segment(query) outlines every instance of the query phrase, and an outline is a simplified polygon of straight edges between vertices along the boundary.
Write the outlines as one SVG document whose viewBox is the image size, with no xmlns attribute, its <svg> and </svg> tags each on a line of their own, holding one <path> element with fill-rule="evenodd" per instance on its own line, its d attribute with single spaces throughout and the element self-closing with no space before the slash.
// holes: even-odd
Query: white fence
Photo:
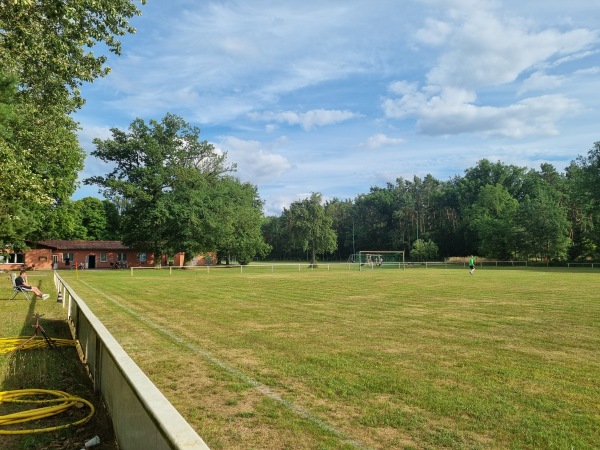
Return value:
<svg viewBox="0 0 600 450">
<path fill-rule="evenodd" d="M 214 271 L 233 270 L 243 273 L 268 271 L 272 273 L 286 271 L 293 271 L 298 272 L 320 270 L 318 271 L 360 270 L 386 268 L 399 269 L 424 268 L 448 268 L 467 267 L 469 263 L 458 261 L 416 261 L 394 262 L 385 262 L 379 265 L 372 263 L 363 263 L 361 267 L 358 262 L 334 262 L 330 263 L 318 262 L 316 268 L 306 261 L 299 263 L 254 263 L 247 265 L 218 265 L 176 266 L 138 267 L 129 267 L 132 277 L 135 271 L 144 270 L 168 270 L 171 275 L 174 271 L 183 270 L 196 271 L 209 273 Z M 538 267 L 539 263 L 531 264 L 526 260 L 479 260 L 474 264 L 478 267 L 496 267 L 500 268 L 513 267 Z M 565 263 L 561 266 L 552 266 L 548 263 L 543 266 L 554 267 L 566 267 L 570 268 L 585 267 L 596 268 L 600 267 L 600 263 Z"/>
<path fill-rule="evenodd" d="M 420 268 L 447 268 L 466 267 L 468 262 L 450 262 L 430 261 L 416 262 L 407 261 L 403 262 L 385 262 L 381 264 L 369 263 L 347 262 L 317 263 L 315 268 L 309 262 L 293 263 L 254 263 L 247 265 L 209 265 L 187 266 L 167 266 L 145 267 L 129 267 L 132 277 L 135 271 L 160 270 L 168 270 L 171 275 L 175 271 L 184 270 L 205 272 L 229 270 L 235 270 L 241 273 L 247 272 L 268 271 L 273 273 L 277 271 L 294 271 L 298 272 L 305 271 L 324 270 L 328 271 L 341 270 L 359 270 L 385 268 L 399 269 Z M 527 261 L 521 261 L 512 260 L 508 261 L 479 261 L 475 264 L 480 267 L 485 266 L 507 267 L 514 266 L 527 266 Z"/>
<path fill-rule="evenodd" d="M 54 271 L 54 281 L 57 291 L 62 294 L 63 304 L 68 310 L 68 319 L 74 339 L 78 340 L 81 346 L 83 362 L 87 367 L 94 384 L 94 390 L 101 393 L 111 417 L 119 448 L 123 450 L 208 450 L 210 449 L 166 398 L 127 354 L 85 303 L 58 274 Z"/>
<path fill-rule="evenodd" d="M 130 267 L 131 276 L 134 276 L 134 271 L 145 270 L 169 270 L 170 275 L 174 270 L 203 271 L 209 273 L 216 270 L 235 270 L 242 273 L 256 269 L 263 271 L 275 272 L 276 269 L 288 271 L 303 271 L 326 270 L 358 270 L 358 263 L 317 263 L 315 268 L 307 261 L 302 263 L 272 263 L 266 264 L 254 263 L 247 265 L 213 265 L 181 266 L 134 267 Z"/>
</svg>

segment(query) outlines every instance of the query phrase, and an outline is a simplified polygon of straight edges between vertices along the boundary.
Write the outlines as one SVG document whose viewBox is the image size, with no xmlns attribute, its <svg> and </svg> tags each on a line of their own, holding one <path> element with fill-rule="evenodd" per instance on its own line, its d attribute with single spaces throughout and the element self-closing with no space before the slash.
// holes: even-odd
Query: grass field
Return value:
<svg viewBox="0 0 600 450">
<path fill-rule="evenodd" d="M 600 432 L 600 274 L 597 270 L 478 269 L 474 277 L 459 269 L 367 270 L 271 270 L 249 268 L 242 273 L 237 269 L 202 271 L 165 270 L 129 271 L 90 271 L 61 273 L 141 367 L 213 449 L 490 448 L 599 448 Z"/>
</svg>

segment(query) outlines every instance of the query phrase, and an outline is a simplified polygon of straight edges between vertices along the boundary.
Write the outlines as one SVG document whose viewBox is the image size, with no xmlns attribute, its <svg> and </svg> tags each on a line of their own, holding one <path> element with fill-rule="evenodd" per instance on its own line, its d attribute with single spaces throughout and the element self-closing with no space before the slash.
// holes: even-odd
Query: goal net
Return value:
<svg viewBox="0 0 600 450">
<path fill-rule="evenodd" d="M 393 268 L 404 269 L 405 267 L 404 251 L 388 251 L 371 250 L 367 251 L 361 251 L 357 254 L 354 262 L 359 263 L 359 271 L 363 268 Z"/>
</svg>

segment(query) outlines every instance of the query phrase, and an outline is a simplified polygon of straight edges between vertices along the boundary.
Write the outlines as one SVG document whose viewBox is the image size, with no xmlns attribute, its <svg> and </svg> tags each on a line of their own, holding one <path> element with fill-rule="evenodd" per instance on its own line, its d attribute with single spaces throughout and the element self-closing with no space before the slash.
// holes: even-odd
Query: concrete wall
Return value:
<svg viewBox="0 0 600 450">
<path fill-rule="evenodd" d="M 120 450 L 161 450 L 165 449 L 188 450 L 208 450 L 209 448 L 179 413 L 133 361 L 83 301 L 55 271 L 54 280 L 57 291 L 62 294 L 63 306 L 67 308 L 69 321 L 74 338 L 80 341 L 82 352 L 82 360 L 87 366 L 94 383 L 94 389 L 102 395 L 112 420 Z"/>
</svg>

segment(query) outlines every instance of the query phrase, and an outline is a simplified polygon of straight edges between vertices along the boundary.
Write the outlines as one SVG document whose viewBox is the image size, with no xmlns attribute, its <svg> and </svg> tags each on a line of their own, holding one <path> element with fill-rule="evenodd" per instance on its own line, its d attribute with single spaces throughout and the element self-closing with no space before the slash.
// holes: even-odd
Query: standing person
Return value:
<svg viewBox="0 0 600 450">
<path fill-rule="evenodd" d="M 45 300 L 51 296 L 48 294 L 43 294 L 38 288 L 34 286 L 30 286 L 27 281 L 27 276 L 25 270 L 21 270 L 19 276 L 15 280 L 15 285 L 20 288 L 29 291 L 33 292 L 36 296 L 40 297 Z"/>
<path fill-rule="evenodd" d="M 469 259 L 469 263 L 470 275 L 474 275 L 475 268 L 475 264 L 476 256 L 475 258 L 472 254 Z"/>
</svg>

